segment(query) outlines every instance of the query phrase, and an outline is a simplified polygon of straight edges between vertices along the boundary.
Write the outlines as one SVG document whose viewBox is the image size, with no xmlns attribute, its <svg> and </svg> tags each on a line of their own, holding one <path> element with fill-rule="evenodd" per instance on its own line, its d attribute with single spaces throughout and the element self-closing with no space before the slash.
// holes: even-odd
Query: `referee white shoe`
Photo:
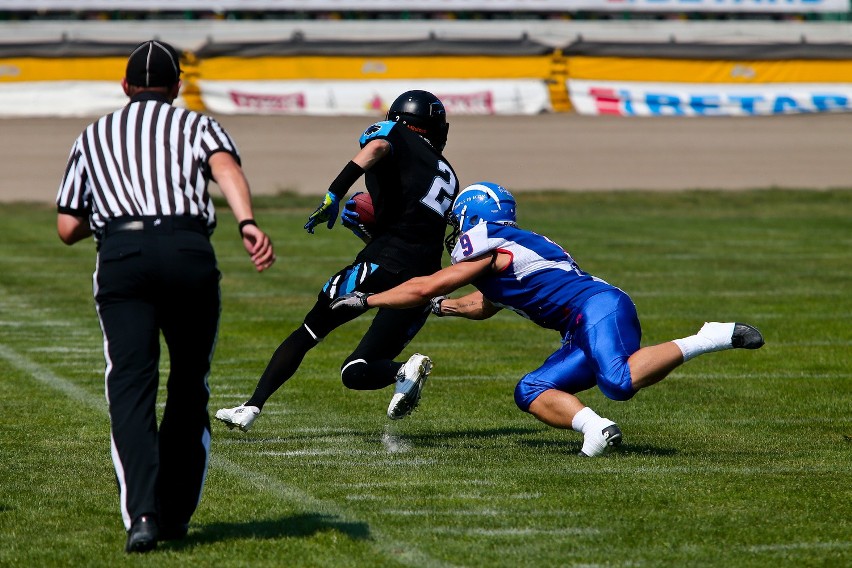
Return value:
<svg viewBox="0 0 852 568">
<path fill-rule="evenodd" d="M 430 358 L 417 352 L 400 368 L 396 378 L 395 392 L 390 402 L 387 412 L 388 418 L 395 420 L 403 418 L 411 413 L 418 405 L 423 387 L 432 369 L 432 362 Z"/>
<path fill-rule="evenodd" d="M 218 410 L 215 415 L 215 418 L 227 425 L 229 429 L 237 428 L 246 433 L 251 427 L 253 423 L 260 414 L 260 408 L 253 406 L 240 405 L 233 408 L 223 408 Z"/>
</svg>

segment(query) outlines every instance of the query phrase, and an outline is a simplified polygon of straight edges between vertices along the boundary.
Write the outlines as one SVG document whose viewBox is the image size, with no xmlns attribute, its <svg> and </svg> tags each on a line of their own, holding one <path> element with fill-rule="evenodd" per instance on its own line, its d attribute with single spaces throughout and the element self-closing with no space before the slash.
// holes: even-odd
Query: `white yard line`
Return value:
<svg viewBox="0 0 852 568">
<path fill-rule="evenodd" d="M 744 548 L 750 552 L 756 553 L 765 552 L 784 552 L 792 550 L 807 550 L 811 549 L 818 550 L 831 550 L 836 549 L 840 550 L 852 548 L 852 542 L 800 542 L 798 543 L 784 543 L 750 546 Z"/>
</svg>

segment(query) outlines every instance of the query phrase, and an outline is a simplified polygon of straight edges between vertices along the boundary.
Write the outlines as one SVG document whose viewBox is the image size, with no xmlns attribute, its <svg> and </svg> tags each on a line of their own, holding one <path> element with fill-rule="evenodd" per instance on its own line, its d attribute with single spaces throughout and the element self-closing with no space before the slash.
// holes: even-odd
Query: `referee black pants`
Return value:
<svg viewBox="0 0 852 568">
<path fill-rule="evenodd" d="M 121 512 L 126 529 L 141 514 L 157 514 L 161 526 L 187 525 L 198 504 L 206 475 L 210 442 L 207 378 L 217 335 L 220 310 L 219 283 L 220 275 L 209 239 L 202 231 L 174 229 L 169 222 L 154 224 L 145 221 L 144 229 L 107 233 L 101 243 L 94 280 L 95 300 L 104 338 L 106 394 L 111 422 L 111 449 L 119 490 Z M 156 406 L 159 381 L 160 331 L 167 345 L 170 365 L 164 411 L 158 428 Z"/>
</svg>

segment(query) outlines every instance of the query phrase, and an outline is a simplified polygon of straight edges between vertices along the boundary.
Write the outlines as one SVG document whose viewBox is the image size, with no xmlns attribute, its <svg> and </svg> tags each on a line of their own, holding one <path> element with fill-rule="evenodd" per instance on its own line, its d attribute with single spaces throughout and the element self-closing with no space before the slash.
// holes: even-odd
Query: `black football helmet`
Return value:
<svg viewBox="0 0 852 568">
<path fill-rule="evenodd" d="M 391 105 L 387 114 L 387 120 L 404 124 L 411 130 L 429 141 L 440 153 L 446 145 L 449 125 L 446 120 L 446 111 L 444 105 L 436 96 L 429 92 L 421 90 L 411 90 L 400 95 Z"/>
</svg>

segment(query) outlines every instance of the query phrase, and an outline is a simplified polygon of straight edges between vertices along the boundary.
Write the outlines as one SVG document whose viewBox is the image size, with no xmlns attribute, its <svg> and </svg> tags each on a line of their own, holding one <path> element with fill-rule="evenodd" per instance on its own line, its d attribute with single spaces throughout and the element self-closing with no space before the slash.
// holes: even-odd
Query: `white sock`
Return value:
<svg viewBox="0 0 852 568">
<path fill-rule="evenodd" d="M 575 415 L 572 421 L 572 427 L 575 431 L 582 432 L 584 436 L 583 445 L 581 449 L 582 453 L 590 457 L 597 456 L 603 454 L 607 447 L 607 440 L 603 437 L 602 432 L 605 428 L 615 423 L 598 415 L 590 407 L 585 407 Z"/>
<path fill-rule="evenodd" d="M 598 415 L 589 407 L 584 407 L 583 409 L 576 413 L 572 421 L 572 426 L 573 430 L 585 434 L 586 428 L 587 428 L 603 419 Z"/>
<path fill-rule="evenodd" d="M 683 354 L 684 362 L 704 353 L 713 352 L 732 348 L 732 339 L 735 323 L 706 322 L 697 334 L 683 338 L 672 340 L 680 349 Z"/>
</svg>

